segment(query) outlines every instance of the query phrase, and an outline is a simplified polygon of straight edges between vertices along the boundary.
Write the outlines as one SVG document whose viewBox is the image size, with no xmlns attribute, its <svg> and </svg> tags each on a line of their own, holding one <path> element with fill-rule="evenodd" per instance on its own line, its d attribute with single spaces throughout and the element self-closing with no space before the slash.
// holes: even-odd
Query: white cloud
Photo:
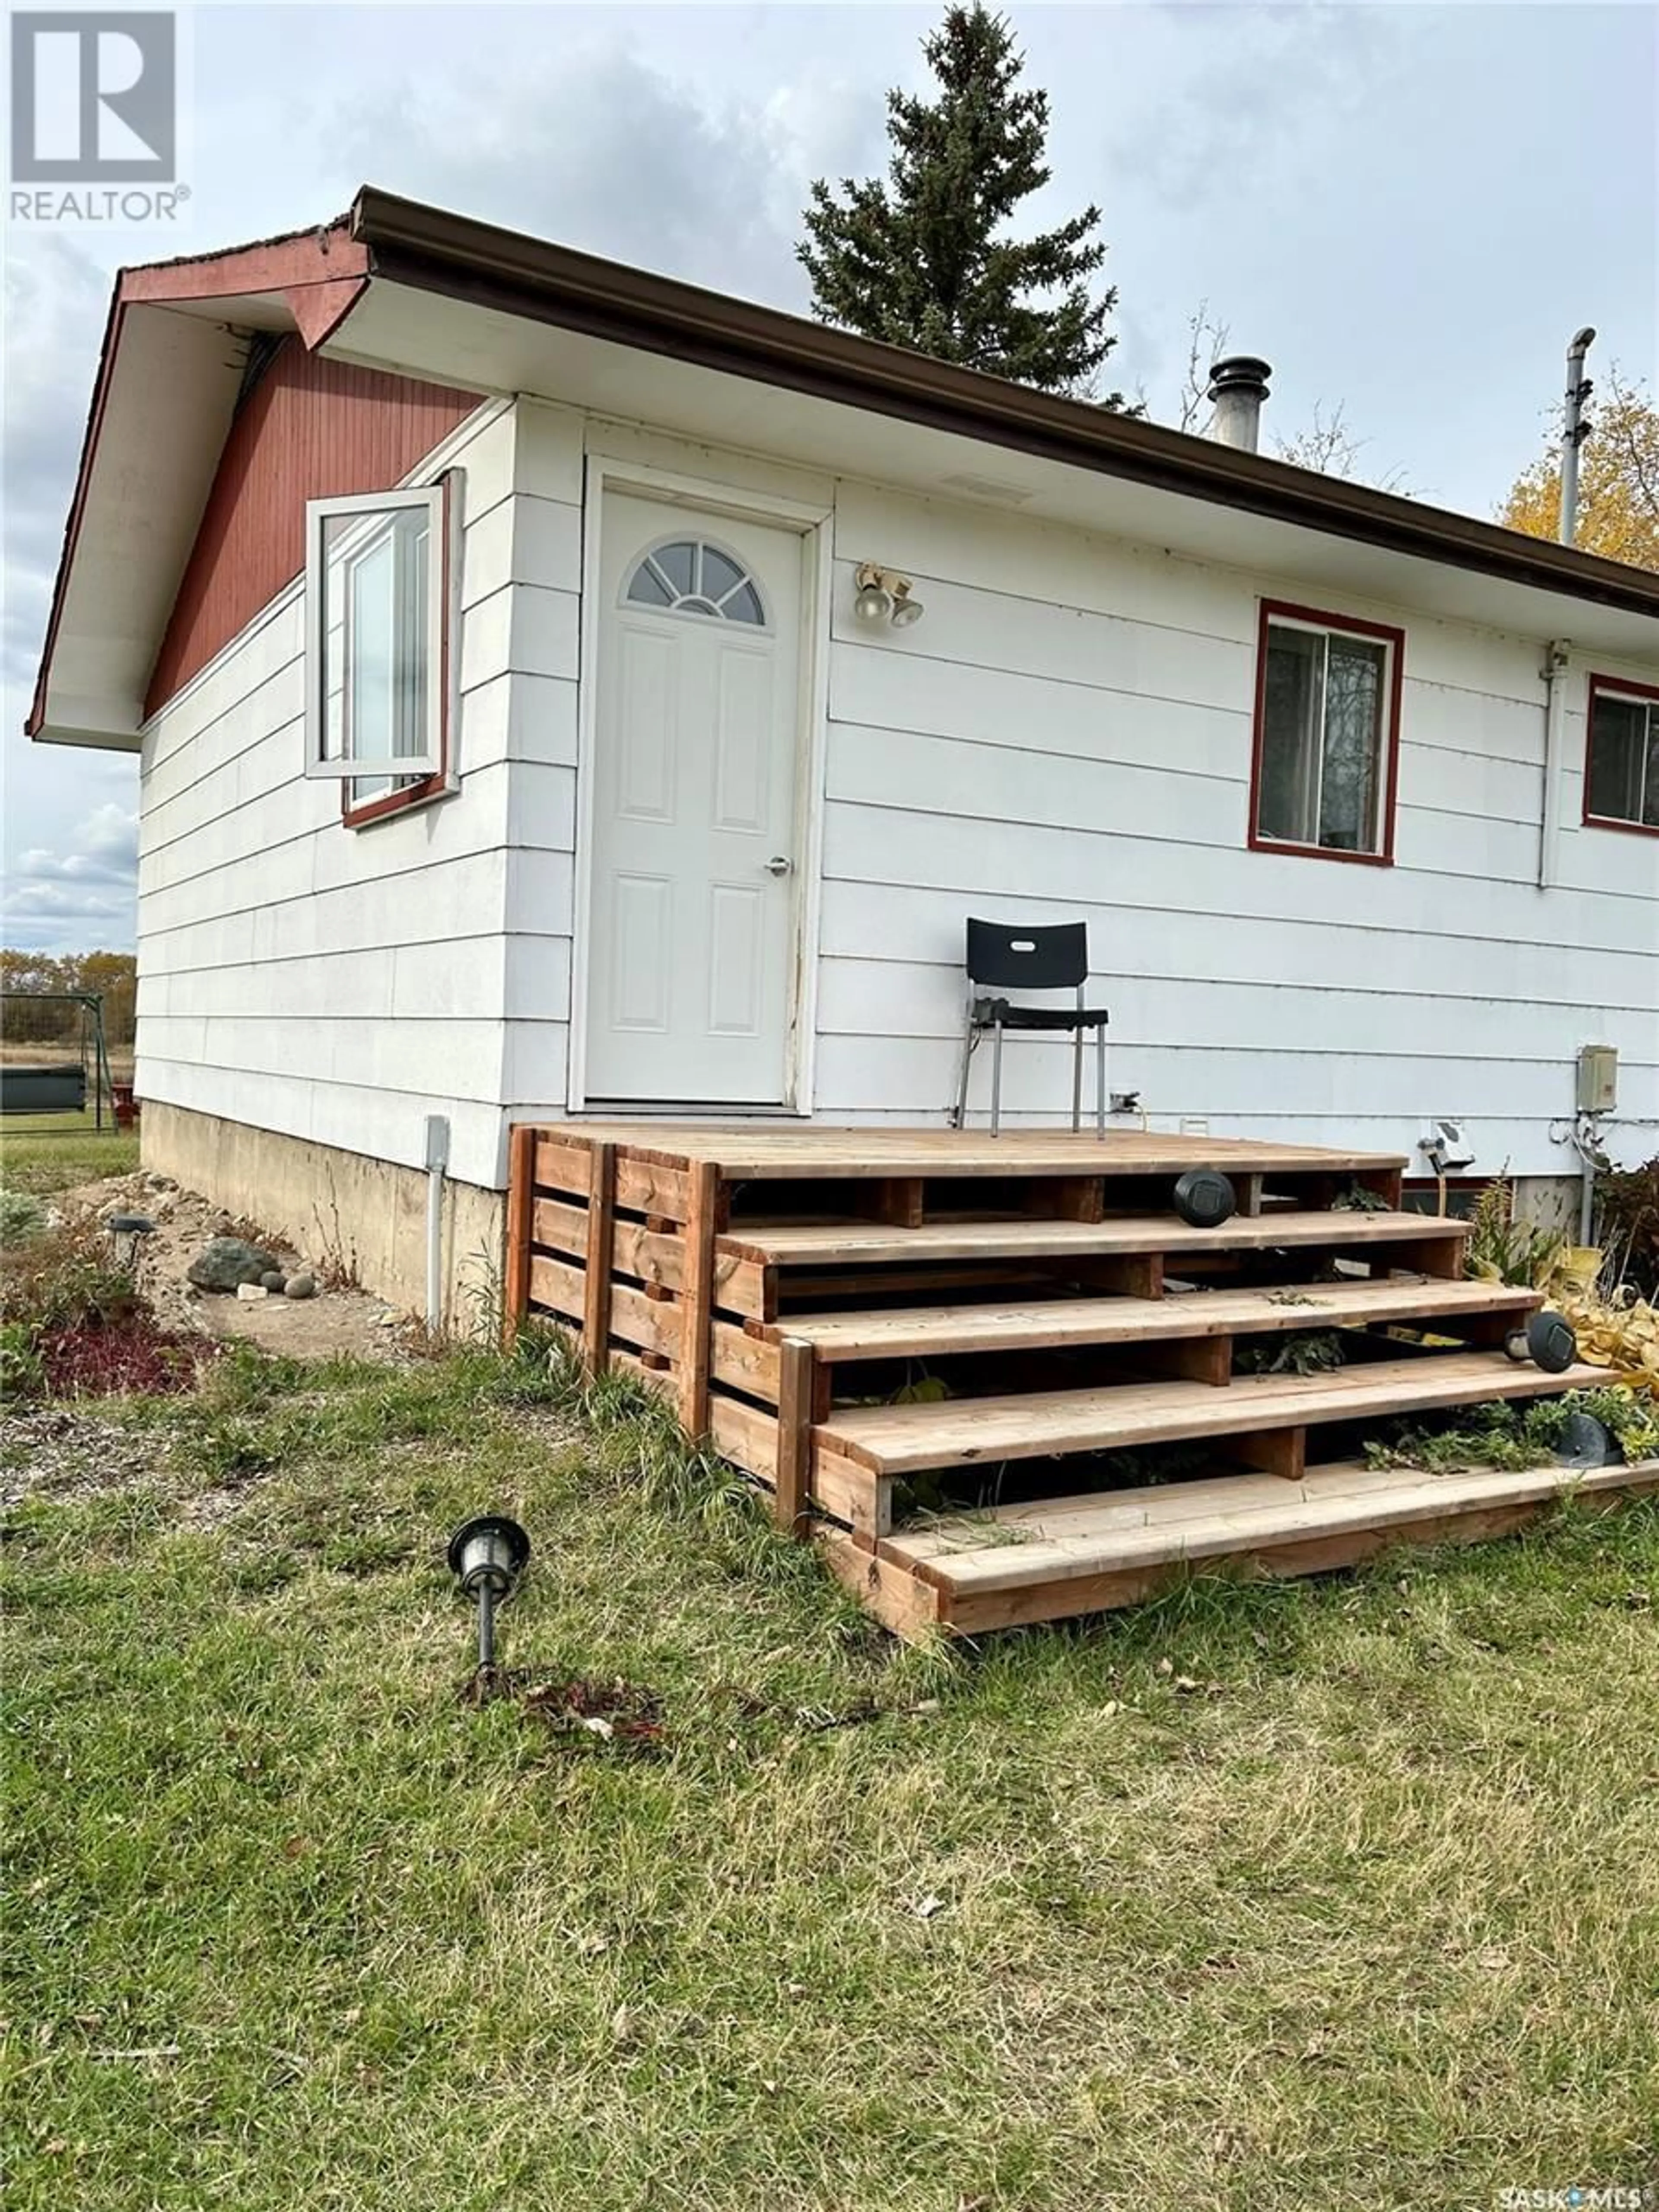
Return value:
<svg viewBox="0 0 1659 2212">
<path fill-rule="evenodd" d="M 110 801 L 94 809 L 72 825 L 64 848 L 37 847 L 25 850 L 8 869 L 0 917 L 7 939 L 20 947 L 50 950 L 123 949 L 132 941 L 135 920 L 137 818 L 131 809 Z"/>
<path fill-rule="evenodd" d="M 76 241 L 50 233 L 31 245 L 28 254 L 9 254 L 5 272 L 6 366 L 4 405 L 4 672 L 9 683 L 31 685 L 87 416 L 109 294 L 110 276 Z"/>
</svg>

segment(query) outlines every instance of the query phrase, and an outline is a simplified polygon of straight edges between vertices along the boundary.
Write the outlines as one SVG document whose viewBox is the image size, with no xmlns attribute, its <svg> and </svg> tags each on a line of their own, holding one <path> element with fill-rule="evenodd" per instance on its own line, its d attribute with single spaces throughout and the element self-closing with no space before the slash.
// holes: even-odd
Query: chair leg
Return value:
<svg viewBox="0 0 1659 2212">
<path fill-rule="evenodd" d="M 994 1138 L 1000 1134 L 1000 1106 L 1003 1042 L 1003 1025 L 1000 1020 L 994 1026 L 994 1051 L 992 1091 L 991 1135 Z"/>
<path fill-rule="evenodd" d="M 1096 1029 L 1096 1125 L 1097 1139 L 1103 1141 L 1106 1132 L 1106 1109 L 1107 1106 L 1105 1029 L 1103 1024 Z"/>
<path fill-rule="evenodd" d="M 970 1006 L 965 1023 L 960 1060 L 957 1093 L 951 1120 L 952 1127 L 959 1130 L 965 1126 L 971 1059 L 981 1033 L 975 1024 Z"/>
<path fill-rule="evenodd" d="M 1073 1134 L 1080 1130 L 1083 1080 L 1083 1033 L 1080 1027 L 1074 1031 L 1072 1127 Z"/>
</svg>

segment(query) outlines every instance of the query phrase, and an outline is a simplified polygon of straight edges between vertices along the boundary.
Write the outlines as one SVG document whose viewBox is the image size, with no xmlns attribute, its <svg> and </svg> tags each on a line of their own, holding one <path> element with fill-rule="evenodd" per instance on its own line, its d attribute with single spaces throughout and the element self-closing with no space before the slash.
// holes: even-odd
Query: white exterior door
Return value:
<svg viewBox="0 0 1659 2212">
<path fill-rule="evenodd" d="M 803 539 L 797 532 L 631 495 L 608 494 L 603 508 L 592 824 L 586 1096 L 592 1100 L 776 1105 L 786 1101 L 798 883 L 796 836 Z"/>
</svg>

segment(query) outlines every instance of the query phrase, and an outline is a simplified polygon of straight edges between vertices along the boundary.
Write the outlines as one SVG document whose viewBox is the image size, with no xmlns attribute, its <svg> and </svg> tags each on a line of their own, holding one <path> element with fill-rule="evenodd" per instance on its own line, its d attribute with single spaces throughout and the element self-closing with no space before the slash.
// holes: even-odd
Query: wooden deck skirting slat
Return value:
<svg viewBox="0 0 1659 2212">
<path fill-rule="evenodd" d="M 585 1260 L 588 1247 L 589 1208 L 538 1194 L 531 1206 L 531 1240 L 535 1246 Z"/>
<path fill-rule="evenodd" d="M 514 1127 L 509 1139 L 509 1179 L 504 1230 L 504 1260 L 502 1279 L 502 1332 L 504 1343 L 509 1350 L 527 1309 L 530 1293 L 530 1268 L 533 1229 L 535 1162 L 538 1140 L 536 1129 L 530 1124 Z"/>
<path fill-rule="evenodd" d="M 681 1424 L 690 1436 L 701 1438 L 707 1427 L 709 1398 L 708 1385 L 713 1301 L 714 1245 L 720 1210 L 720 1184 L 719 1169 L 711 1163 L 699 1162 L 684 1172 L 687 1188 L 684 1279 L 678 1295 Z"/>
<path fill-rule="evenodd" d="M 775 1518 L 779 1529 L 791 1535 L 797 1534 L 808 1510 L 812 1455 L 811 1435 L 814 1390 L 814 1357 L 811 1346 L 787 1336 L 777 1348 L 780 1369 L 776 1464 L 775 1480 Z"/>
<path fill-rule="evenodd" d="M 714 1382 L 775 1405 L 778 1401 L 781 1380 L 781 1346 L 779 1341 L 764 1340 L 717 1316 L 713 1322 L 710 1371 Z"/>
<path fill-rule="evenodd" d="M 583 1353 L 588 1373 L 597 1376 L 608 1370 L 611 1328 L 617 1301 L 611 1268 L 616 1188 L 614 1147 L 599 1143 L 592 1153 L 591 1194 L 586 1217 L 584 1250 L 585 1296 L 583 1318 Z"/>
<path fill-rule="evenodd" d="M 690 1206 L 690 1177 L 684 1167 L 670 1167 L 638 1158 L 631 1151 L 617 1146 L 616 1202 L 619 1207 L 643 1214 L 661 1216 L 681 1224 L 688 1220 Z"/>
<path fill-rule="evenodd" d="M 822 1443 L 876 1472 L 896 1475 L 988 1460 L 1036 1457 L 1374 1418 L 1503 1398 L 1555 1395 L 1604 1380 L 1601 1370 L 1583 1365 L 1553 1376 L 1489 1352 L 1436 1354 L 1398 1362 L 1381 1362 L 1310 1376 L 1241 1376 L 1224 1392 L 1197 1382 L 1166 1382 L 834 1411 L 819 1431 Z"/>
<path fill-rule="evenodd" d="M 544 1132 L 532 1133 L 535 1137 L 534 1182 L 539 1190 L 573 1193 L 586 1199 L 591 1189 L 592 1139 L 584 1135 L 572 1141 Z"/>
<path fill-rule="evenodd" d="M 808 1503 L 820 1516 L 873 1540 L 891 1528 L 891 1484 L 845 1462 L 811 1452 L 809 1465 L 809 1486 L 791 1514 L 792 1524 L 805 1512 Z M 710 1400 L 708 1433 L 720 1453 L 775 1494 L 779 1447 L 779 1422 L 775 1415 L 738 1399 L 716 1394 Z"/>
</svg>

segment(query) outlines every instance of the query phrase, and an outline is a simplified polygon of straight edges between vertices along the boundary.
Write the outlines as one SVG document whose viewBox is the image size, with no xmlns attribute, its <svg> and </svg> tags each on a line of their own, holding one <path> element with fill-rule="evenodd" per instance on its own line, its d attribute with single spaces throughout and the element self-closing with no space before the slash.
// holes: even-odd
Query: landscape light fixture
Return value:
<svg viewBox="0 0 1659 2212">
<path fill-rule="evenodd" d="M 1529 1360 L 1547 1373 L 1562 1373 L 1574 1364 L 1578 1358 L 1576 1334 L 1571 1325 L 1560 1313 L 1540 1309 L 1529 1316 L 1523 1329 L 1513 1330 L 1505 1340 L 1505 1350 L 1511 1359 L 1518 1363 Z"/>
<path fill-rule="evenodd" d="M 1176 1183 L 1173 1196 L 1174 1209 L 1182 1220 L 1195 1227 L 1212 1228 L 1219 1226 L 1232 1216 L 1237 1208 L 1237 1194 L 1230 1178 L 1218 1170 L 1197 1168 L 1184 1172 Z"/>
<path fill-rule="evenodd" d="M 855 572 L 856 597 L 854 605 L 854 618 L 863 626 L 872 629 L 890 621 L 895 628 L 908 628 L 921 619 L 925 609 L 912 595 L 912 580 L 872 562 L 860 562 Z"/>
<path fill-rule="evenodd" d="M 143 1240 L 155 1232 L 155 1224 L 150 1218 L 139 1214 L 117 1213 L 107 1217 L 106 1226 L 112 1240 L 117 1266 L 128 1273 L 135 1272 Z"/>
<path fill-rule="evenodd" d="M 520 1524 L 502 1515 L 485 1515 L 471 1519 L 456 1530 L 448 1543 L 447 1559 L 461 1594 L 477 1600 L 478 1666 L 481 1670 L 494 1666 L 495 1609 L 511 1595 L 530 1557 L 531 1541 Z"/>
</svg>

